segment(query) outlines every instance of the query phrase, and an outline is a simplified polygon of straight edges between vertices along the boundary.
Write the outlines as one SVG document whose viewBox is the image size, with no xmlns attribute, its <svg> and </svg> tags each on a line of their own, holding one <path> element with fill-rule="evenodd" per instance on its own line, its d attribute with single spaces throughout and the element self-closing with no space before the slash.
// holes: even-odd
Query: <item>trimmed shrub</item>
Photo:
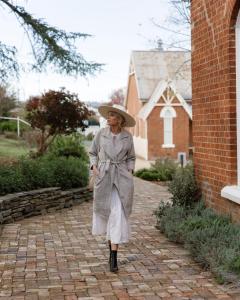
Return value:
<svg viewBox="0 0 240 300">
<path fill-rule="evenodd" d="M 15 121 L 0 121 L 0 132 L 3 133 L 6 131 L 15 132 L 17 132 L 17 122 Z"/>
<path fill-rule="evenodd" d="M 88 178 L 89 172 L 88 165 L 83 161 L 77 158 L 73 157 L 65 158 L 66 157 L 61 157 L 57 159 L 56 159 L 53 166 L 54 170 L 53 174 L 55 179 L 57 183 L 57 185 L 61 186 L 62 189 L 67 189 L 86 186 L 88 183 Z"/>
<path fill-rule="evenodd" d="M 88 178 L 89 172 L 87 163 L 75 157 L 58 157 L 51 155 L 47 155 L 37 158 L 38 159 L 22 158 L 18 163 L 11 165 L 3 165 L 0 169 L 0 195 L 3 195 L 20 191 L 24 191 L 53 186 L 58 186 L 63 189 L 67 189 L 86 186 L 88 183 Z"/>
<path fill-rule="evenodd" d="M 135 172 L 134 175 L 145 180 L 152 181 L 168 181 L 172 180 L 174 174 L 175 174 L 177 167 L 177 163 L 176 163 L 172 160 L 168 158 L 163 158 L 165 159 L 159 159 L 153 164 L 152 164 L 151 168 L 143 168 Z"/>
<path fill-rule="evenodd" d="M 176 163 L 173 159 L 167 158 L 159 158 L 161 159 L 157 159 L 153 165 L 152 163 L 152 168 L 156 170 L 161 174 L 167 178 L 167 180 L 172 180 L 173 176 L 175 173 L 178 167 L 178 163 Z"/>
<path fill-rule="evenodd" d="M 20 160 L 19 164 L 22 174 L 22 175 L 26 180 L 27 184 L 27 188 L 28 190 L 40 188 L 45 187 L 58 186 L 56 179 L 54 177 L 54 171 L 53 167 L 55 162 L 56 162 L 56 158 L 49 159 L 46 157 L 40 157 L 42 158 L 32 159 L 24 159 Z"/>
<path fill-rule="evenodd" d="M 192 204 L 200 199 L 201 195 L 200 196 L 200 191 L 197 185 L 195 178 L 194 172 L 193 165 L 188 165 L 184 168 L 178 168 L 175 173 L 172 180 L 169 185 L 169 190 L 172 195 L 172 201 L 173 205 L 187 206 L 191 206 Z"/>
<path fill-rule="evenodd" d="M 59 157 L 64 156 L 62 157 L 67 157 L 71 156 L 76 157 L 86 162 L 89 160 L 88 155 L 82 143 L 83 142 L 83 138 L 78 134 L 74 134 L 70 135 L 60 135 L 56 137 L 56 138 L 50 146 L 49 149 L 49 153 L 53 154 L 55 156 Z"/>
<path fill-rule="evenodd" d="M 0 195 L 4 195 L 5 194 L 19 192 L 23 190 L 27 190 L 28 188 L 27 182 L 23 175 L 19 166 L 20 165 L 1 165 L 0 172 Z"/>
<path fill-rule="evenodd" d="M 0 120 L 0 133 L 10 132 L 14 132 L 17 133 L 17 121 L 15 120 Z M 31 128 L 27 125 L 22 123 L 20 123 L 20 132 L 23 133 L 23 132 L 28 130 Z"/>
<path fill-rule="evenodd" d="M 162 173 L 152 168 L 148 169 L 144 168 L 135 172 L 134 175 L 145 180 L 152 181 L 167 181 L 168 179 L 168 178 L 163 171 Z"/>
</svg>

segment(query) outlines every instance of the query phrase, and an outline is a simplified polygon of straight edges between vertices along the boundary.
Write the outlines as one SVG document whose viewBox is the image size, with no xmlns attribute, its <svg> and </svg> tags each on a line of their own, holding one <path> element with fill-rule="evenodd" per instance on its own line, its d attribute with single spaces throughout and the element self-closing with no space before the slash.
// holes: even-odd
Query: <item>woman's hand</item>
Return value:
<svg viewBox="0 0 240 300">
<path fill-rule="evenodd" d="M 99 176 L 100 172 L 99 174 L 99 171 L 95 165 L 93 165 L 93 170 L 92 168 L 93 172 L 94 177 L 95 176 Z"/>
</svg>

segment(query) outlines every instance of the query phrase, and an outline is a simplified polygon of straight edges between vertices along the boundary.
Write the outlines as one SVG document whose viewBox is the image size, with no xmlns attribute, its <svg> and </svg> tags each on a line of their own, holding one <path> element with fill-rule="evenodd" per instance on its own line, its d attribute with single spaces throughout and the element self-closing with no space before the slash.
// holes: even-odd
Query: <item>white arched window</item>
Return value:
<svg viewBox="0 0 240 300">
<path fill-rule="evenodd" d="M 173 143 L 173 118 L 177 117 L 176 116 L 176 112 L 173 107 L 165 107 L 161 110 L 160 117 L 163 118 L 164 128 L 164 133 L 163 131 L 164 137 L 164 143 L 162 146 L 162 147 L 167 148 L 172 148 L 176 146 Z"/>
</svg>

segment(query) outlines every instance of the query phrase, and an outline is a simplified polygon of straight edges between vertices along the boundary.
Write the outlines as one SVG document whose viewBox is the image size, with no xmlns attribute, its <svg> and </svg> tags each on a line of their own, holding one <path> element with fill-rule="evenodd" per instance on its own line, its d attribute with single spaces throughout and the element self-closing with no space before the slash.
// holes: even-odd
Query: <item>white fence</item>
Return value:
<svg viewBox="0 0 240 300">
<path fill-rule="evenodd" d="M 0 117 L 0 119 L 2 119 L 15 120 L 17 123 L 17 134 L 19 138 L 20 134 L 20 122 L 21 122 L 29 126 L 31 126 L 31 124 L 23 120 L 18 117 L 17 118 L 9 117 Z"/>
</svg>

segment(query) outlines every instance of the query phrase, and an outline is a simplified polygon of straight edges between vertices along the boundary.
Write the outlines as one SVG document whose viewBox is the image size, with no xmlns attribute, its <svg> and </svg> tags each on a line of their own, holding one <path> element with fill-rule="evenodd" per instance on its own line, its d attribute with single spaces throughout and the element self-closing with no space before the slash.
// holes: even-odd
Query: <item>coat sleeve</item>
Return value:
<svg viewBox="0 0 240 300">
<path fill-rule="evenodd" d="M 101 130 L 99 130 L 97 134 L 95 136 L 93 140 L 89 151 L 90 165 L 90 169 L 94 168 L 93 167 L 93 165 L 97 165 L 98 161 L 99 144 L 100 137 L 101 133 Z"/>
<path fill-rule="evenodd" d="M 129 150 L 127 156 L 127 166 L 129 171 L 133 171 L 135 168 L 135 162 L 136 158 L 134 146 L 133 139 L 131 135 L 131 142 Z"/>
</svg>

